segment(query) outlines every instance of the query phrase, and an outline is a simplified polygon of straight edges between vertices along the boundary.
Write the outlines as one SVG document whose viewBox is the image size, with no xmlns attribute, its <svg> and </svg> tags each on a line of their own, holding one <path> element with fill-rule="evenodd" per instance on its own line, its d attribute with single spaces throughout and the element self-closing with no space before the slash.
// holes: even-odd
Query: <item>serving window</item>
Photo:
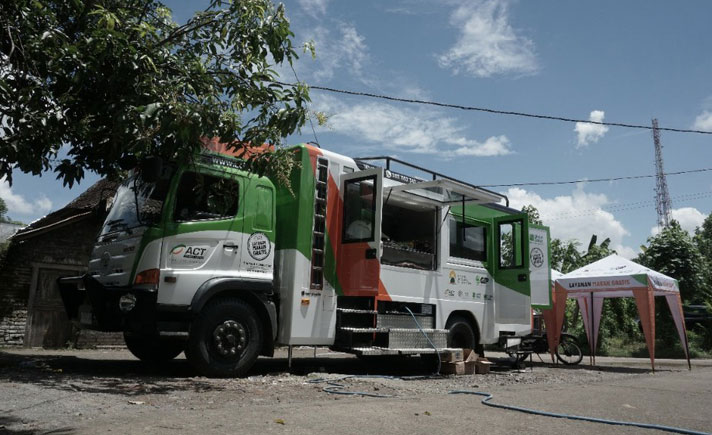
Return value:
<svg viewBox="0 0 712 435">
<path fill-rule="evenodd" d="M 436 252 L 436 207 L 408 206 L 396 202 L 392 199 L 383 207 L 382 230 L 383 250 L 380 263 L 396 266 L 424 270 L 434 270 L 436 266 L 435 256 Z"/>
</svg>

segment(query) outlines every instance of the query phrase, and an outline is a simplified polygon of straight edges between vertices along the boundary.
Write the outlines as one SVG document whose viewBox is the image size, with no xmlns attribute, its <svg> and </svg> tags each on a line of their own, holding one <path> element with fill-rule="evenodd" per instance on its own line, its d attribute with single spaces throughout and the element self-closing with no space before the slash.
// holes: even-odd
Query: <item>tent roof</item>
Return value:
<svg viewBox="0 0 712 435">
<path fill-rule="evenodd" d="M 588 293 L 593 292 L 602 297 L 618 297 L 631 296 L 633 288 L 647 288 L 649 283 L 655 291 L 656 295 L 671 292 L 680 292 L 677 280 L 615 254 L 602 259 L 568 273 L 557 279 L 556 282 L 564 288 L 568 293 Z"/>
</svg>

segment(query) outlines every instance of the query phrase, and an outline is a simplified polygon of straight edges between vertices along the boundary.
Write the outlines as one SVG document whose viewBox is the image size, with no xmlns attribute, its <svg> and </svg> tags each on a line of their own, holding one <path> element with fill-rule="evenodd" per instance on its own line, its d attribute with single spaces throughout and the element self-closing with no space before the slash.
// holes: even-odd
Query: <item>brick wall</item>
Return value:
<svg viewBox="0 0 712 435">
<path fill-rule="evenodd" d="M 73 265 L 85 268 L 88 263 L 93 243 L 101 223 L 91 216 L 70 224 L 62 226 L 24 241 L 13 241 L 0 262 L 0 346 L 19 346 L 24 344 L 25 326 L 27 318 L 27 309 L 32 277 L 32 263 L 38 263 L 66 265 Z M 109 334 L 112 338 L 91 338 L 87 335 L 86 345 L 111 344 L 122 344 L 123 340 L 117 343 L 117 334 Z"/>
</svg>

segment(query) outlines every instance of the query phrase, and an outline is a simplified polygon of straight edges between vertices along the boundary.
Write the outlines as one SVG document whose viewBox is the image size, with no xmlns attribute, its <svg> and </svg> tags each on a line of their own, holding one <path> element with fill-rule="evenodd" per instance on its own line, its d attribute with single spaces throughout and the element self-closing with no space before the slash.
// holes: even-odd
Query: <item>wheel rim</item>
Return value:
<svg viewBox="0 0 712 435">
<path fill-rule="evenodd" d="M 559 358 L 566 364 L 577 364 L 580 354 L 580 353 L 576 346 L 566 342 L 564 342 L 559 344 L 557 351 Z"/>
<path fill-rule="evenodd" d="M 227 320 L 215 327 L 212 336 L 212 347 L 217 355 L 226 359 L 238 359 L 246 347 L 248 342 L 248 333 L 245 327 L 241 324 L 233 320 Z"/>
</svg>

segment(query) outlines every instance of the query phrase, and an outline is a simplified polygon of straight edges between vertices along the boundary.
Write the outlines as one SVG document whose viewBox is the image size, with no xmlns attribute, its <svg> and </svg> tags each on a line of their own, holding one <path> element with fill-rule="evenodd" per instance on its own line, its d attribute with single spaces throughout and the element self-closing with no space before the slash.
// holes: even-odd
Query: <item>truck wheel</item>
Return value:
<svg viewBox="0 0 712 435">
<path fill-rule="evenodd" d="M 448 329 L 448 337 L 447 339 L 448 347 L 453 348 L 474 349 L 476 345 L 475 333 L 467 318 L 456 314 L 450 317 L 447 322 L 445 328 Z"/>
<path fill-rule="evenodd" d="M 172 340 L 163 340 L 154 336 L 147 336 L 135 335 L 124 333 L 124 340 L 127 348 L 135 357 L 144 362 L 153 363 L 168 361 L 173 359 L 179 355 L 184 349 L 186 343 Z"/>
<path fill-rule="evenodd" d="M 231 298 L 216 300 L 205 306 L 191 326 L 186 354 L 189 362 L 203 375 L 213 377 L 227 377 L 244 376 L 250 369 L 257 359 L 262 341 L 262 330 L 256 313 L 248 304 L 238 299 Z"/>
</svg>

